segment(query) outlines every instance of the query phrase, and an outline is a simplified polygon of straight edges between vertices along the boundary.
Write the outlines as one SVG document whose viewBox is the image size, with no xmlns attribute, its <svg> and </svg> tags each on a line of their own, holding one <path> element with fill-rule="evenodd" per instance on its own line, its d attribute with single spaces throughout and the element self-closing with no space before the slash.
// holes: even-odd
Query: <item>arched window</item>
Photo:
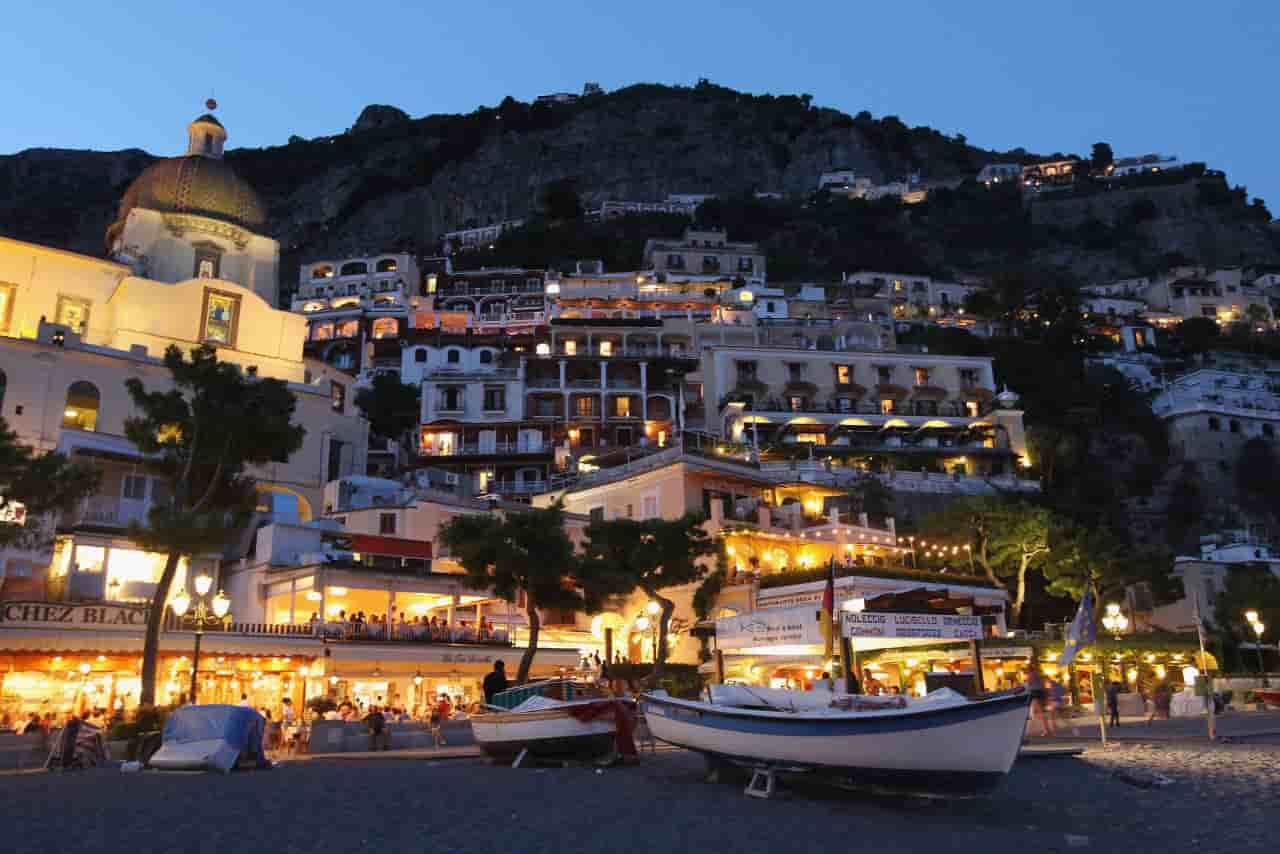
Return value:
<svg viewBox="0 0 1280 854">
<path fill-rule="evenodd" d="M 452 364 L 456 364 L 460 362 L 460 351 L 456 349 L 449 349 L 446 358 L 448 363 Z"/>
<path fill-rule="evenodd" d="M 396 260 L 389 258 L 378 260 L 376 267 L 376 272 L 396 272 L 398 268 Z"/>
<path fill-rule="evenodd" d="M 414 352 L 414 361 L 417 363 L 424 363 L 427 361 L 428 353 L 425 348 L 416 348 Z"/>
<path fill-rule="evenodd" d="M 360 275 L 368 274 L 368 265 L 363 262 L 349 262 L 342 265 L 340 272 L 340 276 Z"/>
<path fill-rule="evenodd" d="M 396 318 L 386 317 L 374 320 L 372 326 L 372 337 L 376 339 L 393 338 L 397 336 L 399 331 L 399 326 Z"/>
<path fill-rule="evenodd" d="M 95 431 L 100 405 L 100 393 L 95 385 L 86 381 L 77 381 L 68 388 L 62 428 Z"/>
<path fill-rule="evenodd" d="M 311 276 L 312 279 L 320 279 L 333 277 L 334 273 L 332 266 L 328 265 L 320 265 L 313 268 Z"/>
<path fill-rule="evenodd" d="M 489 350 L 482 350 L 479 355 L 479 360 L 481 364 L 493 364 L 493 351 Z"/>
</svg>

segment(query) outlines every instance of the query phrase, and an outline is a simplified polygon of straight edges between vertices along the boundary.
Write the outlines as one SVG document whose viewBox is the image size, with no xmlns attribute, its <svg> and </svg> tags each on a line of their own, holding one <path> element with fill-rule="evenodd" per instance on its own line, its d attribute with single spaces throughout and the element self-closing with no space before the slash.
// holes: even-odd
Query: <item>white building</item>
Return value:
<svg viewBox="0 0 1280 854">
<path fill-rule="evenodd" d="M 1166 631 L 1195 631 L 1195 610 L 1197 598 L 1203 619 L 1210 625 L 1214 624 L 1217 598 L 1226 588 L 1228 578 L 1234 569 L 1247 565 L 1263 565 L 1280 579 L 1280 558 L 1274 556 L 1269 546 L 1244 531 L 1231 531 L 1202 537 L 1199 555 L 1179 555 L 1175 560 L 1172 575 L 1180 579 L 1183 589 L 1183 598 L 1173 603 L 1155 608 L 1151 618 L 1151 624 Z"/>
<path fill-rule="evenodd" d="M 525 221 L 521 219 L 512 219 L 489 225 L 462 229 L 445 232 L 441 237 L 446 255 L 466 249 L 486 246 L 493 243 L 506 231 L 523 226 Z"/>
<path fill-rule="evenodd" d="M 1015 183 L 1021 175 L 1021 165 L 1014 163 L 990 163 L 983 166 L 974 179 L 978 182 L 990 186 L 994 184 L 1007 183 Z"/>
<path fill-rule="evenodd" d="M 1181 169 L 1186 165 L 1173 155 L 1148 154 L 1139 156 L 1130 156 L 1116 159 L 1108 169 L 1107 176 L 1117 178 L 1141 174 L 1148 174 Z"/>
</svg>

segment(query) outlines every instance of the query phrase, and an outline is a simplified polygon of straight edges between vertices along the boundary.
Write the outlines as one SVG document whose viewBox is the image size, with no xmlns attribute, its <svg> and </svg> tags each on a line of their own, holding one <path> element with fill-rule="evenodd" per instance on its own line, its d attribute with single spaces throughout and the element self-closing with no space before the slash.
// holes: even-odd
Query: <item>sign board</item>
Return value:
<svg viewBox="0 0 1280 854">
<path fill-rule="evenodd" d="M 722 650 L 738 650 L 765 647 L 823 644 L 817 607 L 802 606 L 783 609 L 767 609 L 716 620 L 716 646 Z"/>
<path fill-rule="evenodd" d="M 0 628 L 53 628 L 136 631 L 146 628 L 147 607 L 112 604 L 68 604 L 41 602 L 7 602 L 0 605 Z"/>
<path fill-rule="evenodd" d="M 961 616 L 945 614 L 925 614 L 882 612 L 843 613 L 842 633 L 845 638 L 905 638 L 951 640 L 977 640 L 983 637 L 982 616 Z"/>
<path fill-rule="evenodd" d="M 1002 647 L 983 647 L 980 651 L 984 659 L 1024 658 L 1028 659 L 1032 657 L 1034 653 L 1034 649 L 1029 646 L 1006 646 Z"/>
</svg>

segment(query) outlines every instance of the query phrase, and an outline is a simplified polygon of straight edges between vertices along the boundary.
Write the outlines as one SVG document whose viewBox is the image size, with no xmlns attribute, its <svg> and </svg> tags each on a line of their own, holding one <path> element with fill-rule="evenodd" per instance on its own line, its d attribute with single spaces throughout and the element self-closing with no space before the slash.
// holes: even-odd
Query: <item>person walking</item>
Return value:
<svg viewBox="0 0 1280 854">
<path fill-rule="evenodd" d="M 1064 698 L 1064 692 L 1060 683 L 1052 678 L 1046 678 L 1046 698 L 1045 702 L 1047 734 L 1056 737 L 1059 711 Z"/>
<path fill-rule="evenodd" d="M 1044 677 L 1037 662 L 1033 661 L 1025 670 L 1025 685 L 1030 698 L 1030 710 L 1032 721 L 1038 720 L 1042 736 L 1048 736 L 1048 726 L 1046 720 L 1046 701 L 1047 695 Z"/>
<path fill-rule="evenodd" d="M 1106 691 L 1106 701 L 1109 715 L 1108 722 L 1110 726 L 1118 727 L 1120 725 L 1118 705 L 1120 690 L 1120 684 L 1116 681 L 1112 681 L 1107 684 Z"/>
</svg>

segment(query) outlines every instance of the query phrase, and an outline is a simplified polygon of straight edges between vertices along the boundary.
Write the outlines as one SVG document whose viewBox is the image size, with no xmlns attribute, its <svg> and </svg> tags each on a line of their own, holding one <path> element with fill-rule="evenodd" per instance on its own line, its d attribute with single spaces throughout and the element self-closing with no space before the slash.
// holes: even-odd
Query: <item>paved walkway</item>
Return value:
<svg viewBox="0 0 1280 854">
<path fill-rule="evenodd" d="M 1127 742 L 1176 741 L 1207 740 L 1207 720 L 1204 716 L 1193 718 L 1173 718 L 1166 720 L 1157 720 L 1148 725 L 1145 717 L 1120 717 L 1120 727 L 1107 726 L 1107 740 Z M 1280 736 L 1280 712 L 1230 711 L 1215 717 L 1218 739 L 1242 740 Z M 1032 744 L 1083 740 L 1100 741 L 1097 717 L 1061 719 L 1058 724 L 1058 737 L 1039 737 L 1039 723 L 1034 720 L 1028 723 L 1027 738 Z"/>
<path fill-rule="evenodd" d="M 412 748 L 384 751 L 371 751 L 328 753 L 281 754 L 272 758 L 283 764 L 313 761 L 340 760 L 435 760 L 476 758 L 482 756 L 482 750 L 474 744 L 464 745 L 447 745 L 436 748 Z"/>
</svg>

